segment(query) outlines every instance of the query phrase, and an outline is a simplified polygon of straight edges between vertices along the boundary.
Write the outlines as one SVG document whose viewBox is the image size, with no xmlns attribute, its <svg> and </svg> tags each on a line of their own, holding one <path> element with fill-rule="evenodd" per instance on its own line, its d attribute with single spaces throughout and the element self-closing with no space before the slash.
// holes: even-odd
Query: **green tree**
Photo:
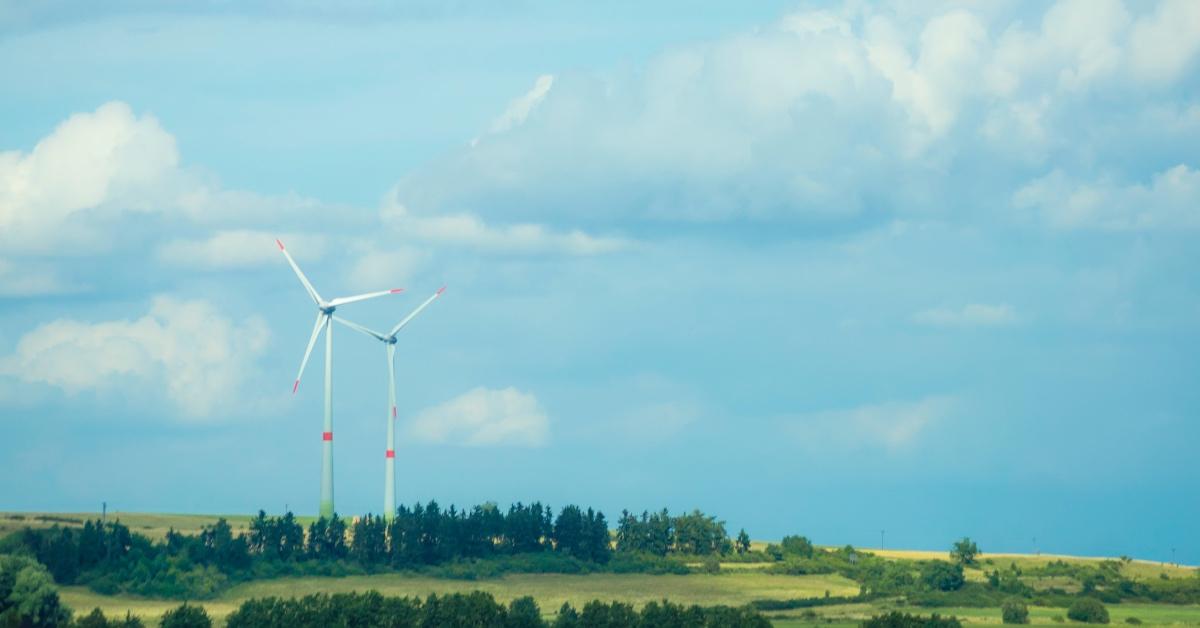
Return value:
<svg viewBox="0 0 1200 628">
<path fill-rule="evenodd" d="M 931 588 L 940 591 L 952 591 L 960 589 L 965 582 L 962 565 L 957 563 L 951 563 L 944 561 L 937 560 L 924 563 L 920 568 L 922 581 Z"/>
<path fill-rule="evenodd" d="M 553 623 L 554 628 L 578 628 L 580 625 L 580 620 L 578 612 L 568 603 L 564 602 L 560 608 Z"/>
<path fill-rule="evenodd" d="M 1006 624 L 1029 624 L 1029 614 L 1027 606 L 1021 600 L 1011 599 L 1004 602 L 1002 606 L 1002 622 Z"/>
<path fill-rule="evenodd" d="M 27 557 L 0 555 L 0 625 L 10 625 L 25 628 L 53 627 L 68 624 L 71 619 L 71 610 L 62 604 L 54 587 L 52 577 L 43 565 Z"/>
<path fill-rule="evenodd" d="M 546 624 L 542 621 L 540 609 L 534 599 L 530 595 L 514 599 L 510 603 L 505 624 L 506 628 L 543 628 Z"/>
<path fill-rule="evenodd" d="M 160 624 L 161 628 L 211 628 L 212 624 L 211 620 L 203 607 L 185 604 L 164 613 Z"/>
<path fill-rule="evenodd" d="M 1080 597 L 1071 604 L 1068 608 L 1067 617 L 1072 620 L 1087 623 L 1094 623 L 1105 624 L 1109 623 L 1109 615 L 1107 610 L 1103 604 L 1097 599 L 1089 597 Z"/>
<path fill-rule="evenodd" d="M 741 529 L 737 537 L 735 545 L 737 554 L 744 554 L 750 551 L 751 541 L 750 537 L 744 529 Z"/>
<path fill-rule="evenodd" d="M 964 537 L 953 544 L 950 553 L 950 558 L 955 562 L 962 565 L 972 565 L 976 564 L 976 559 L 980 552 L 975 542 L 971 541 L 968 537 Z"/>
</svg>

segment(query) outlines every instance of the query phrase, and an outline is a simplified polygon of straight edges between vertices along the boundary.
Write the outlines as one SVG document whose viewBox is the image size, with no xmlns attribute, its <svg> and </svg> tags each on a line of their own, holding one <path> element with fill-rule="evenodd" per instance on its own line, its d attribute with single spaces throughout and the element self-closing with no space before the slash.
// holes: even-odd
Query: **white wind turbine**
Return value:
<svg viewBox="0 0 1200 628">
<path fill-rule="evenodd" d="M 395 514 L 396 509 L 395 500 L 395 421 L 397 417 L 396 402 L 394 359 L 397 339 L 396 334 L 445 291 L 444 285 L 391 329 L 386 335 L 334 315 L 334 320 L 384 343 L 386 348 L 388 375 L 388 397 L 389 409 L 387 421 L 387 441 L 385 455 L 385 490 L 383 515 L 390 520 Z"/>
<path fill-rule="evenodd" d="M 402 292 L 402 289 L 394 289 L 346 297 L 337 298 L 327 301 L 320 296 L 289 254 L 281 241 L 277 239 L 276 243 L 318 309 L 316 320 L 293 388 L 293 395 L 298 389 L 299 383 L 313 348 L 323 327 L 325 332 L 325 388 L 323 446 L 321 492 L 319 511 L 321 517 L 331 517 L 334 513 L 332 455 L 332 323 L 334 311 L 340 306 L 381 296 Z"/>
</svg>

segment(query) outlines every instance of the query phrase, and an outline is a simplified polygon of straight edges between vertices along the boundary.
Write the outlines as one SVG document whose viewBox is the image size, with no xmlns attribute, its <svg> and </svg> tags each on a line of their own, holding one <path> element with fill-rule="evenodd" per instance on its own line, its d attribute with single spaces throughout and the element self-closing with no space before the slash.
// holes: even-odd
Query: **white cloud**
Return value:
<svg viewBox="0 0 1200 628">
<path fill-rule="evenodd" d="M 89 323 L 64 318 L 40 326 L 21 337 L 13 354 L 0 359 L 0 372 L 27 382 L 48 384 L 73 394 L 83 391 L 140 391 L 149 386 L 162 386 L 165 397 L 175 404 L 183 420 L 195 421 L 213 418 L 239 400 L 247 379 L 253 372 L 255 360 L 264 352 L 270 336 L 265 323 L 258 317 L 249 317 L 239 324 L 220 314 L 210 303 L 202 300 L 184 301 L 162 296 L 155 298 L 148 313 L 139 319 Z"/>
<path fill-rule="evenodd" d="M 204 240 L 174 240 L 161 245 L 156 253 L 161 261 L 175 265 L 201 269 L 220 269 L 241 268 L 267 264 L 278 264 L 282 258 L 275 243 L 278 237 L 289 247 L 289 252 L 299 261 L 316 261 L 324 255 L 325 238 L 306 234 L 276 233 L 248 230 L 218 231 Z"/>
<path fill-rule="evenodd" d="M 443 443 L 470 446 L 495 446 L 506 445 L 536 447 L 545 445 L 548 441 L 549 419 L 534 396 L 511 387 L 497 390 L 479 387 L 451 400 L 421 412 L 408 426 L 409 434 L 422 442 Z"/>
<path fill-rule="evenodd" d="M 448 217 L 426 229 L 471 234 L 475 223 L 524 222 L 550 225 L 648 220 L 716 221 L 750 217 L 758 220 L 801 217 L 822 221 L 891 210 L 932 211 L 1013 192 L 1005 175 L 984 180 L 948 177 L 956 163 L 986 163 L 999 174 L 1053 160 L 1096 167 L 1096 155 L 1113 149 L 1111 145 L 1152 131 L 1121 127 L 1130 111 L 1188 99 L 1185 80 L 1200 51 L 1193 29 L 1196 2 L 1168 0 L 1149 11 L 1132 12 L 1119 0 L 1061 0 L 1028 16 L 977 4 L 955 9 L 933 4 L 915 8 L 852 3 L 830 10 L 794 12 L 765 28 L 663 52 L 635 70 L 605 74 L 559 73 L 545 90 L 535 89 L 514 101 L 483 141 L 402 177 L 393 195 L 415 215 Z M 1150 73 L 1159 77 L 1154 91 L 1128 87 Z"/>
<path fill-rule="evenodd" d="M 787 421 L 790 431 L 799 438 L 802 446 L 814 450 L 825 450 L 829 448 L 858 449 L 865 447 L 881 447 L 887 450 L 898 451 L 913 447 L 922 434 L 951 415 L 958 403 L 956 398 L 949 396 L 933 396 L 915 401 L 896 401 L 858 406 L 854 408 L 819 412 L 791 417 Z"/>
<path fill-rule="evenodd" d="M 987 304 L 968 304 L 959 309 L 937 308 L 924 310 L 913 315 L 913 321 L 923 325 L 943 327 L 989 327 L 1010 325 L 1018 321 L 1014 308 L 1006 304 L 991 305 Z"/>
<path fill-rule="evenodd" d="M 425 264 L 429 258 L 429 253 L 417 248 L 404 246 L 388 249 L 377 249 L 369 245 L 356 257 L 348 276 L 351 288 L 364 291 L 378 290 L 385 286 L 401 285 L 409 281 Z"/>
<path fill-rule="evenodd" d="M 1200 228 L 1200 171 L 1179 164 L 1153 176 L 1149 185 L 1121 185 L 1105 179 L 1089 182 L 1080 182 L 1057 170 L 1022 187 L 1012 196 L 1015 207 L 1036 210 L 1038 218 L 1055 227 L 1064 229 L 1083 228 L 1119 231 L 1164 228 Z"/>
<path fill-rule="evenodd" d="M 540 104 L 552 87 L 555 78 L 551 75 L 541 75 L 536 79 L 535 84 L 529 92 L 513 100 L 502 114 L 494 120 L 489 130 L 492 133 L 499 133 L 520 125 L 525 122 L 530 113 Z"/>
<path fill-rule="evenodd" d="M 551 253 L 588 256 L 612 252 L 628 247 L 629 241 L 620 238 L 592 236 L 577 229 L 564 232 L 555 231 L 543 225 L 528 223 L 492 227 L 475 215 L 467 213 L 427 216 L 413 214 L 403 204 L 392 201 L 386 204 L 382 214 L 385 222 L 397 232 L 406 236 L 433 243 L 460 246 L 497 253 Z"/>
<path fill-rule="evenodd" d="M 61 250 L 76 246 L 94 247 L 103 243 L 90 229 L 94 218 L 83 215 L 119 202 L 122 210 L 150 210 L 155 206 L 142 201 L 176 169 L 179 157 L 175 141 L 151 115 L 135 116 L 129 106 L 120 102 L 110 102 L 89 113 L 75 114 L 62 123 L 27 154 L 16 151 L 0 153 L 0 242 L 9 250 L 34 251 Z"/>
<path fill-rule="evenodd" d="M 1134 25 L 1131 40 L 1131 65 L 1135 75 L 1146 80 L 1161 83 L 1174 80 L 1183 74 L 1195 62 L 1195 58 L 1200 50 L 1200 4 L 1192 0 L 1165 0 L 1159 4 L 1154 12 L 1142 18 Z"/>
</svg>

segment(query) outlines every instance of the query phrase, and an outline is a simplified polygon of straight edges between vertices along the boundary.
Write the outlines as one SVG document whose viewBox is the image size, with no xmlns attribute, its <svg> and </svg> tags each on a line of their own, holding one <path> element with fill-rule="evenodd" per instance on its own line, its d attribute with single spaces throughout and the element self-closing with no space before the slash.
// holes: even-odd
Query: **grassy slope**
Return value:
<svg viewBox="0 0 1200 628">
<path fill-rule="evenodd" d="M 503 578 L 474 581 L 439 579 L 411 575 L 387 574 L 370 576 L 286 578 L 248 583 L 235 587 L 216 600 L 201 602 L 211 614 L 223 618 L 247 598 L 271 596 L 297 596 L 320 592 L 328 593 L 377 590 L 386 595 L 417 596 L 476 590 L 488 591 L 503 602 L 525 595 L 533 595 L 545 612 L 553 612 L 566 600 L 578 607 L 593 599 L 626 601 L 641 605 L 649 601 L 666 598 L 679 603 L 710 605 L 715 604 L 742 605 L 756 599 L 822 596 L 827 589 L 831 595 L 852 595 L 858 592 L 858 584 L 839 576 L 789 576 L 750 572 L 738 572 L 718 575 L 692 574 L 687 575 L 601 574 L 585 575 L 514 574 Z M 61 595 L 66 604 L 83 613 L 98 605 L 108 615 L 122 615 L 127 611 L 150 618 L 179 603 L 122 596 L 103 596 L 81 587 L 63 587 Z"/>
<path fill-rule="evenodd" d="M 759 573 L 765 564 L 726 563 L 720 575 L 665 576 L 596 574 L 586 576 L 512 575 L 501 579 L 477 581 L 446 580 L 395 574 L 341 578 L 289 578 L 245 584 L 232 589 L 217 600 L 202 602 L 209 612 L 222 619 L 248 597 L 279 596 L 375 589 L 390 595 L 422 595 L 481 589 L 503 600 L 532 594 L 548 614 L 567 600 L 576 605 L 591 599 L 621 599 L 639 604 L 664 597 L 683 603 L 740 605 L 755 599 L 823 596 L 827 589 L 831 595 L 854 595 L 858 585 L 839 576 L 784 576 Z M 81 587 L 64 587 L 61 595 L 77 611 L 86 612 L 97 605 L 108 614 L 123 615 L 126 609 L 151 620 L 179 602 L 99 595 Z M 163 538 L 170 527 L 188 534 L 216 521 L 216 515 L 154 514 L 110 512 L 108 516 L 151 538 Z M 1148 625 L 1200 625 L 1200 607 L 1122 604 L 1108 606 L 1115 625 L 1123 622 L 1126 617 L 1136 616 Z M 797 610 L 774 615 L 776 626 L 857 625 L 858 620 L 884 609 L 884 604 L 839 606 L 818 609 L 819 622 L 801 618 Z M 81 525 L 83 520 L 98 518 L 100 513 L 0 513 L 0 535 L 25 526 Z M 1051 555 L 983 554 L 984 568 L 1005 567 L 1012 563 L 1024 568 L 1060 559 L 1069 562 L 1090 562 L 1104 559 Z M 1193 568 L 1136 560 L 1122 570 L 1137 577 L 1152 578 L 1166 572 L 1171 578 L 1191 576 Z M 938 613 L 966 618 L 972 623 L 999 623 L 999 609 L 938 609 Z M 885 557 L 915 559 L 946 559 L 947 552 L 904 550 L 875 550 L 863 548 Z M 1065 609 L 1029 608 L 1034 625 L 1065 625 L 1052 620 L 1054 615 L 1065 616 Z M 251 517 L 244 515 L 224 515 L 236 531 L 245 529 Z M 967 570 L 969 580 L 984 580 L 983 570 Z M 300 521 L 306 526 L 313 518 L 301 516 Z M 765 547 L 765 543 L 754 543 L 756 550 Z"/>
</svg>

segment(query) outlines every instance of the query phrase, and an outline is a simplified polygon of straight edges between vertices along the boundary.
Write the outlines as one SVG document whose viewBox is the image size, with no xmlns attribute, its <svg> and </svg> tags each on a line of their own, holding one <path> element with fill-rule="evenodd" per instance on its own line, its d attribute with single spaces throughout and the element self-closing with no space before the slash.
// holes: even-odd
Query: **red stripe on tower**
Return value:
<svg viewBox="0 0 1200 628">
<path fill-rule="evenodd" d="M 331 432 L 323 432 L 323 441 L 332 441 L 333 439 L 333 433 Z"/>
<path fill-rule="evenodd" d="M 385 454 L 386 458 L 394 458 L 395 454 L 394 450 L 389 449 L 388 451 L 387 449 Z"/>
</svg>

